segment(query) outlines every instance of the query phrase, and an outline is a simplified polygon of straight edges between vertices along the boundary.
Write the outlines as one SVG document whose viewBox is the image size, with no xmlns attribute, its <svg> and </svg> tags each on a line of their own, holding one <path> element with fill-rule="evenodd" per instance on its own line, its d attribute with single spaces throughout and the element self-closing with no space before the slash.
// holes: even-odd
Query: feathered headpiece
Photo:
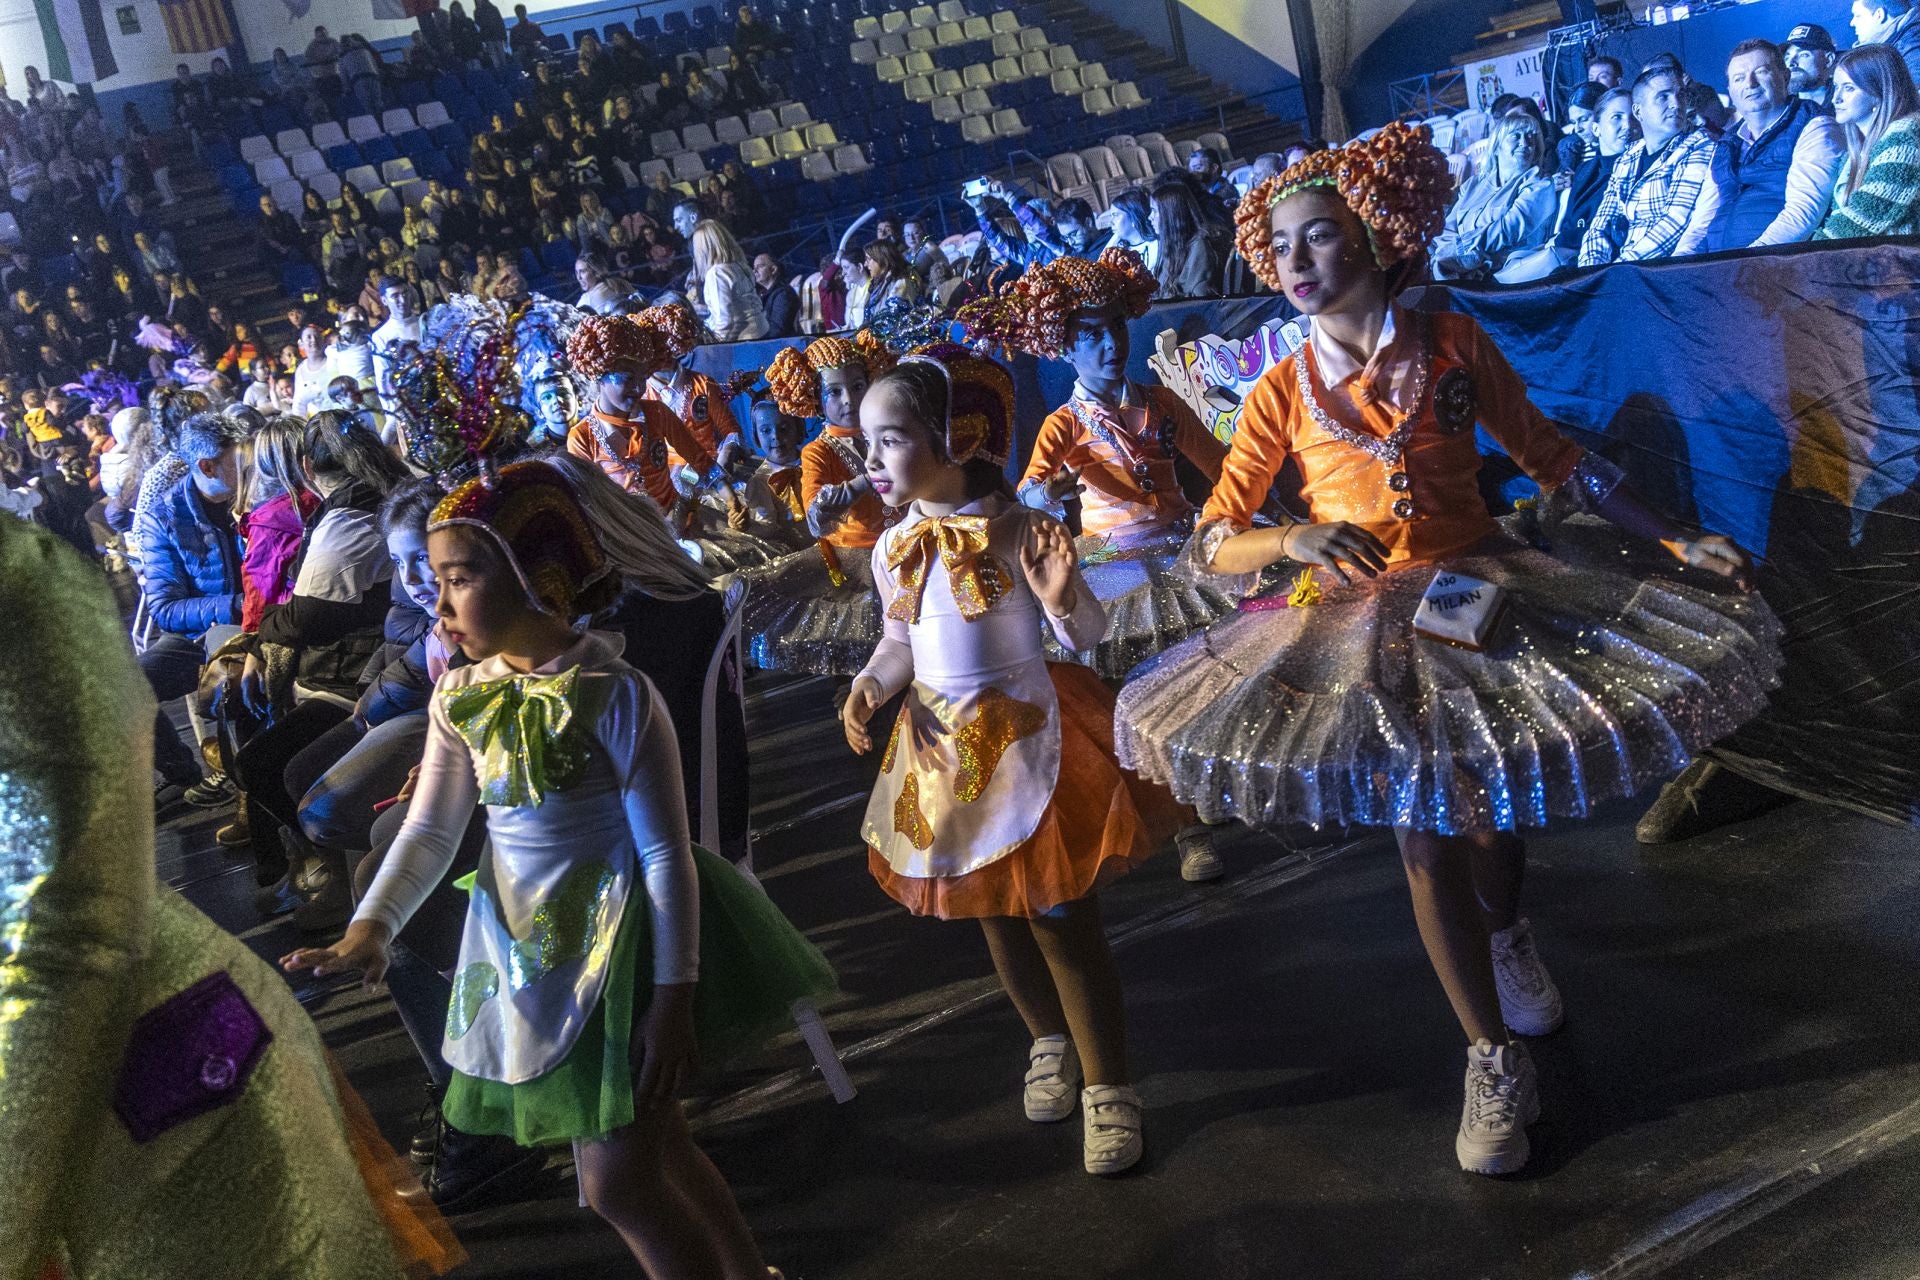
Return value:
<svg viewBox="0 0 1920 1280">
<path fill-rule="evenodd" d="M 1094 261 L 1068 256 L 1029 269 L 1023 276 L 962 307 L 957 317 L 970 345 L 1024 352 L 1047 358 L 1059 358 L 1067 345 L 1070 321 L 1075 312 L 1117 306 L 1126 320 L 1144 316 L 1158 284 L 1137 254 L 1127 248 L 1112 247 Z"/>
<path fill-rule="evenodd" d="M 520 405 L 521 388 L 516 369 L 515 330 L 530 304 L 527 299 L 508 305 L 467 296 L 436 309 L 437 332 L 423 335 L 421 351 L 400 365 L 393 375 L 394 395 L 406 422 L 407 455 L 418 467 L 447 478 L 473 462 L 489 468 L 496 454 L 526 438 L 531 418 Z"/>
<path fill-rule="evenodd" d="M 504 466 L 492 478 L 478 477 L 458 486 L 432 510 L 428 531 L 467 526 L 485 532 L 508 562 L 534 607 L 566 621 L 599 608 L 606 587 L 618 580 L 570 485 L 555 468 L 537 459 Z"/>
<path fill-rule="evenodd" d="M 1313 153 L 1285 171 L 1261 183 L 1236 207 L 1236 243 L 1239 253 L 1260 281 L 1277 291 L 1282 285 L 1272 250 L 1271 210 L 1278 201 L 1307 188 L 1326 187 L 1338 194 L 1366 228 L 1376 263 L 1384 270 L 1423 260 L 1430 242 L 1444 228 L 1446 211 L 1453 197 L 1453 181 L 1444 157 L 1432 143 L 1429 129 L 1394 121 L 1366 140 L 1352 142 L 1338 149 Z"/>
<path fill-rule="evenodd" d="M 865 369 L 870 379 L 878 378 L 895 364 L 895 357 L 871 330 L 863 329 L 850 339 L 834 336 L 821 337 L 803 347 L 787 347 L 778 352 L 764 373 L 770 395 L 783 413 L 800 418 L 818 417 L 821 411 L 821 372 L 858 363 Z"/>
<path fill-rule="evenodd" d="M 940 426 L 947 457 L 957 465 L 979 457 L 1004 468 L 1011 453 L 1015 407 L 1014 381 L 1008 370 L 996 361 L 948 341 L 921 348 L 902 358 L 899 368 L 928 367 L 938 372 L 946 386 L 946 420 Z"/>
</svg>

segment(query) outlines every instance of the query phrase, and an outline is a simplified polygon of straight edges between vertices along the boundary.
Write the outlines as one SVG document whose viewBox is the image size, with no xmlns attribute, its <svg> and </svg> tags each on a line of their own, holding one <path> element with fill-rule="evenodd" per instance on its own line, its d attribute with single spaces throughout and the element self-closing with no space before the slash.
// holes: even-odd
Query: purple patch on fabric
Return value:
<svg viewBox="0 0 1920 1280">
<path fill-rule="evenodd" d="M 145 1143 L 192 1118 L 230 1103 L 241 1093 L 273 1034 L 229 974 L 222 970 L 185 989 L 140 1017 L 132 1029 L 115 1089 L 114 1109 L 137 1143 Z"/>
</svg>

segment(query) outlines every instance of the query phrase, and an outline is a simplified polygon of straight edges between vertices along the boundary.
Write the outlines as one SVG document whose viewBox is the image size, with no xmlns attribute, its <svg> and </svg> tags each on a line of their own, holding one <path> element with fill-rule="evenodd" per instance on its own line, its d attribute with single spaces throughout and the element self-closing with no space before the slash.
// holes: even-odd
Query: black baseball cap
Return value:
<svg viewBox="0 0 1920 1280">
<path fill-rule="evenodd" d="M 1837 46 L 1825 28 L 1816 24 L 1807 23 L 1794 26 L 1781 46 L 1785 48 L 1795 46 L 1830 52 L 1837 52 Z"/>
</svg>

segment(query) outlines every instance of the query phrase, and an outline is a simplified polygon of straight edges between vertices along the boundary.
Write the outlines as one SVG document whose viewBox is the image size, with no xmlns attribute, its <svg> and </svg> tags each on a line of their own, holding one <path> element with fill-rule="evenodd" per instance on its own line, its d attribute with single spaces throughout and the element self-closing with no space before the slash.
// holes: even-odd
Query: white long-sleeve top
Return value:
<svg viewBox="0 0 1920 1280">
<path fill-rule="evenodd" d="M 1824 219 L 1833 198 L 1835 185 L 1848 154 L 1844 129 L 1829 116 L 1816 116 L 1805 125 L 1795 142 L 1787 174 L 1784 206 L 1764 231 L 1747 248 L 1808 241 Z M 1746 135 L 1743 124 L 1740 128 L 1743 139 Z"/>
<path fill-rule="evenodd" d="M 635 875 L 643 886 L 651 929 L 654 984 L 691 983 L 699 978 L 699 899 L 674 728 L 657 692 L 645 677 L 620 660 L 621 638 L 592 631 L 531 676 L 551 676 L 579 667 L 573 706 L 588 752 L 581 775 L 563 789 L 548 790 L 540 805 L 486 808 L 490 849 L 477 875 L 456 978 L 492 960 L 502 999 L 485 1001 L 473 1022 L 475 1034 L 460 1037 L 449 1026 L 447 1060 L 464 1072 L 511 1083 L 538 1075 L 564 1056 L 596 1003 L 612 946 L 610 933 L 631 901 Z M 406 821 L 354 918 L 382 923 L 396 934 L 446 874 L 481 792 L 476 759 L 448 717 L 447 698 L 452 691 L 516 674 L 498 657 L 445 673 L 430 704 L 426 750 Z M 538 971 L 522 983 L 500 956 L 505 942 L 530 939 L 557 906 L 571 877 L 602 862 L 611 876 L 588 925 L 586 965 L 555 964 L 551 983 Z M 496 1023 L 487 1023 L 486 1006 L 502 1006 Z"/>
<path fill-rule="evenodd" d="M 702 293 L 707 312 L 707 326 L 719 342 L 758 340 L 767 336 L 770 326 L 748 268 L 741 263 L 718 263 L 708 271 L 702 283 Z"/>
</svg>

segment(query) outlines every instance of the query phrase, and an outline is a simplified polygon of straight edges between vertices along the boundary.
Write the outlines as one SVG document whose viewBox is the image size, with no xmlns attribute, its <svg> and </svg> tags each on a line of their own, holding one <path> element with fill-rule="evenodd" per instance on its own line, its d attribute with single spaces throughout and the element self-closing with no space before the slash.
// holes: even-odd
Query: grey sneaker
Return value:
<svg viewBox="0 0 1920 1280">
<path fill-rule="evenodd" d="M 1049 1123 L 1064 1120 L 1072 1114 L 1077 1104 L 1081 1070 L 1069 1038 L 1063 1034 L 1036 1038 L 1031 1047 L 1023 1098 L 1026 1117 L 1032 1122 Z"/>
<path fill-rule="evenodd" d="M 1102 1085 L 1086 1088 L 1082 1093 L 1084 1148 L 1084 1167 L 1089 1174 L 1110 1175 L 1125 1172 L 1139 1161 L 1144 1151 L 1142 1107 L 1137 1093 L 1131 1087 Z"/>
<path fill-rule="evenodd" d="M 1462 1170 L 1487 1175 L 1511 1173 L 1523 1168 L 1531 1152 L 1525 1128 L 1539 1117 L 1539 1102 L 1535 1069 L 1524 1045 L 1517 1043 L 1496 1047 L 1484 1039 L 1469 1048 L 1463 1112 L 1456 1140 L 1456 1153 Z"/>
<path fill-rule="evenodd" d="M 1492 934 L 1491 952 L 1503 1020 L 1509 1028 L 1523 1036 L 1544 1036 L 1556 1030 L 1564 1020 L 1563 1000 L 1538 955 L 1528 921 L 1521 917 L 1508 929 Z"/>
<path fill-rule="evenodd" d="M 1183 880 L 1190 883 L 1208 882 L 1222 878 L 1226 867 L 1213 848 L 1210 828 L 1203 824 L 1182 829 L 1176 836 L 1176 848 L 1180 856 L 1180 871 Z"/>
</svg>

